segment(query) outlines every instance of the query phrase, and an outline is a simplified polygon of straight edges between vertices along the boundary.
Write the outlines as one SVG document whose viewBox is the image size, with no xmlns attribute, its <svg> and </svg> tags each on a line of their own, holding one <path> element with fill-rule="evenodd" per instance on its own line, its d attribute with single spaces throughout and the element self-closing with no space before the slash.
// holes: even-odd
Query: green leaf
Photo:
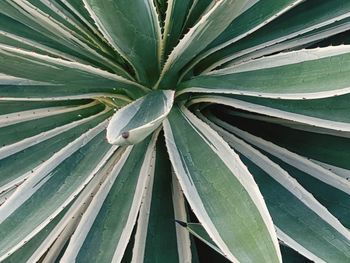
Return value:
<svg viewBox="0 0 350 263">
<path fill-rule="evenodd" d="M 11 96 L 25 98 L 32 96 L 33 92 L 38 97 L 43 97 L 53 95 L 50 97 L 63 96 L 78 95 L 93 93 L 114 93 L 114 90 L 120 90 L 134 98 L 141 96 L 147 89 L 141 85 L 114 74 L 89 66 L 75 62 L 71 62 L 34 53 L 17 49 L 0 44 L 0 63 L 4 66 L 0 68 L 0 72 L 14 77 L 28 79 L 23 81 L 11 78 L 4 82 L 0 79 L 0 97 L 10 97 L 9 87 L 14 86 L 18 86 L 14 93 L 22 92 L 20 94 Z"/>
<path fill-rule="evenodd" d="M 267 25 L 239 41 L 228 46 L 205 58 L 200 64 L 200 72 L 204 69 L 213 69 L 233 59 L 263 48 L 274 45 L 286 40 L 333 23 L 344 18 L 349 17 L 350 3 L 342 0 L 327 1 L 313 0 L 307 0 L 300 4 L 286 13 L 269 23 Z"/>
<path fill-rule="evenodd" d="M 349 260 L 350 256 L 349 243 L 350 245 L 350 239 L 349 231 L 339 223 L 339 221 L 329 213 L 327 209 L 323 208 L 318 211 L 316 207 L 312 205 L 307 201 L 309 193 L 304 190 L 304 193 L 300 192 L 300 188 L 294 189 L 295 193 L 294 195 L 290 193 L 292 188 L 286 185 L 283 187 L 261 170 L 256 167 L 253 163 L 249 163 L 249 168 L 254 176 L 263 194 L 270 212 L 275 224 L 278 228 L 278 237 L 289 246 L 310 259 L 316 261 L 322 260 L 326 262 L 345 262 Z M 334 248 L 334 242 L 338 244 Z"/>
<path fill-rule="evenodd" d="M 24 5 L 19 4 L 18 6 L 22 6 L 23 10 L 29 10 L 35 9 L 38 13 L 42 12 L 50 16 L 50 19 L 63 29 L 70 33 L 82 41 L 87 43 L 91 42 L 97 45 L 97 42 L 94 43 L 95 38 L 92 33 L 87 30 L 76 17 L 72 16 L 66 9 L 62 8 L 62 6 L 58 4 L 56 0 L 52 0 L 51 2 L 31 0 L 27 0 Z M 33 10 L 32 14 L 36 14 Z"/>
<path fill-rule="evenodd" d="M 287 50 L 299 50 L 303 48 L 320 47 L 323 45 L 315 44 L 320 41 L 328 38 L 334 36 L 339 36 L 348 30 L 350 23 L 350 18 L 345 18 L 327 25 L 294 37 L 273 45 L 269 45 L 260 49 L 248 53 L 242 56 L 235 58 L 228 62 L 224 64 L 221 68 L 228 67 L 235 65 L 254 59 L 273 54 Z M 332 45 L 337 45 L 346 44 L 346 39 L 345 41 L 343 37 L 340 43 L 335 42 L 331 44 Z M 330 46 L 329 42 L 322 47 Z"/>
<path fill-rule="evenodd" d="M 14 114 L 17 118 L 10 115 L 4 116 L 8 121 L 0 123 L 0 136 L 2 139 L 2 147 L 7 146 L 39 134 L 43 137 L 45 137 L 43 133 L 56 128 L 60 128 L 68 124 L 91 116 L 103 111 L 104 109 L 104 105 L 96 103 L 92 103 L 78 107 L 73 107 L 66 109 L 43 109 L 45 112 L 41 115 L 40 108 L 36 111 L 24 112 L 18 112 Z M 36 141 L 40 140 L 42 138 L 36 138 Z M 5 117 L 13 117 L 8 119 Z"/>
<path fill-rule="evenodd" d="M 296 6 L 304 0 L 280 0 L 278 1 L 269 2 L 263 1 L 258 1 L 247 10 L 243 14 L 239 16 L 234 20 L 232 22 L 218 38 L 213 41 L 208 48 L 211 53 L 222 48 L 223 47 L 233 43 L 259 29 Z"/>
<path fill-rule="evenodd" d="M 274 99 L 245 96 L 235 96 L 225 97 L 212 95 L 202 96 L 193 96 L 188 105 L 200 103 L 215 103 L 246 111 L 250 113 L 238 113 L 232 109 L 227 111 L 231 114 L 238 114 L 245 117 L 255 119 L 263 119 L 269 122 L 277 123 L 288 126 L 297 126 L 301 129 L 318 132 L 319 131 L 326 132 L 328 129 L 330 134 L 346 135 L 350 131 L 349 104 L 348 105 L 349 94 L 337 96 L 310 100 L 307 99 L 301 100 Z"/>
<path fill-rule="evenodd" d="M 35 251 L 50 234 L 52 230 L 60 224 L 62 218 L 66 213 L 68 209 L 67 207 L 65 210 L 64 210 L 57 216 L 44 228 L 36 235 L 25 244 L 19 249 L 13 253 L 8 257 L 4 260 L 1 262 L 8 263 L 23 263 L 28 262 L 32 255 Z"/>
<path fill-rule="evenodd" d="M 6 19 L 6 24 L 1 26 L 5 32 L 11 33 L 7 35 L 21 42 L 30 42 L 35 49 L 37 39 L 42 46 L 46 51 L 50 47 L 60 51 L 60 55 L 64 57 L 69 57 L 72 55 L 76 58 L 85 60 L 103 67 L 103 68 L 108 67 L 124 76 L 129 76 L 127 72 L 123 69 L 121 65 L 113 61 L 113 57 L 109 54 L 100 51 L 101 49 L 90 43 L 76 34 L 75 30 L 68 28 L 59 22 L 52 18 L 52 16 L 57 16 L 56 12 L 51 11 L 52 5 L 50 9 L 41 4 L 40 4 L 40 8 L 44 8 L 49 14 L 44 13 L 38 8 L 27 2 L 0 1 L 0 12 L 6 15 L 6 16 L 1 16 L 0 20 Z M 7 16 L 12 18 L 12 20 L 5 18 Z M 34 3 L 39 4 L 39 0 Z M 117 59 L 118 55 L 114 54 Z M 24 39 L 20 37 L 24 35 Z M 4 35 L 2 31 L 1 35 Z"/>
<path fill-rule="evenodd" d="M 150 167 L 154 150 L 156 135 L 151 140 L 147 139 L 137 145 L 128 147 L 119 161 L 110 172 L 106 180 L 102 185 L 86 212 L 83 216 L 79 225 L 72 237 L 65 253 L 61 260 L 68 262 L 109 262 L 114 261 L 119 262 L 122 258 L 133 229 L 141 203 L 143 194 L 149 178 L 147 175 L 151 172 Z"/>
<path fill-rule="evenodd" d="M 59 128 L 45 132 L 42 134 L 37 134 L 31 137 L 0 148 L 1 155 L 0 159 L 0 192 L 9 190 L 9 189 L 18 187 L 19 184 L 30 176 L 40 168 L 41 164 L 61 149 L 65 147 L 70 143 L 77 139 L 82 135 L 102 122 L 110 116 L 110 112 L 103 112 Z M 17 162 L 16 166 L 12 165 Z"/>
<path fill-rule="evenodd" d="M 268 113 L 266 112 L 267 116 L 283 118 L 295 121 L 303 122 L 306 124 L 311 124 L 315 125 L 316 123 L 312 122 L 313 119 L 323 120 L 341 124 L 350 123 L 350 118 L 349 114 L 350 106 L 348 102 L 350 97 L 349 93 L 341 96 L 329 97 L 320 99 L 306 100 L 289 100 L 271 99 L 248 97 L 237 97 L 237 99 L 268 108 L 272 111 Z M 258 113 L 264 114 L 263 110 Z M 276 115 L 280 112 L 280 116 Z"/>
<path fill-rule="evenodd" d="M 79 106 L 93 101 L 91 100 L 68 100 L 66 101 L 0 101 L 0 105 L 1 119 L 5 118 L 11 114 L 15 114 L 18 112 L 27 111 L 25 112 L 33 111 L 31 112 L 38 110 L 45 109 L 48 111 L 52 109 L 55 110 L 61 108 L 61 109 L 65 108 L 69 108 L 71 106 Z M 6 77 L 0 75 L 0 76 L 1 81 L 3 77 Z"/>
<path fill-rule="evenodd" d="M 140 210 L 135 239 L 135 244 L 133 250 L 133 262 L 164 262 L 175 263 L 180 262 L 179 257 L 179 250 L 178 245 L 185 240 L 177 240 L 176 226 L 174 222 L 174 209 L 172 191 L 172 178 L 171 165 L 167 155 L 164 140 L 160 135 L 157 141 L 154 171 L 151 175 L 150 181 Z"/>
<path fill-rule="evenodd" d="M 124 145 L 128 145 L 135 144 L 141 141 L 159 127 L 170 111 L 172 107 L 174 98 L 174 91 L 170 90 L 164 90 L 160 91 L 154 91 L 128 105 L 117 111 L 110 121 L 107 130 L 107 139 L 111 144 Z"/>
<path fill-rule="evenodd" d="M 347 139 L 302 132 L 289 129 L 282 129 L 275 125 L 271 127 L 267 123 L 262 123 L 265 132 L 258 135 L 265 137 L 277 143 L 285 148 L 280 147 L 268 141 L 262 139 L 228 124 L 211 117 L 210 119 L 230 132 L 234 133 L 253 145 L 264 151 L 263 153 L 289 173 L 292 176 L 339 220 L 345 227 L 349 228 L 350 223 L 349 218 L 350 196 L 350 170 L 346 169 L 324 163 L 313 159 L 322 157 L 324 162 L 330 162 L 335 165 L 339 165 L 339 163 L 348 164 L 349 156 L 347 151 L 342 150 L 346 148 Z M 262 128 L 257 121 L 254 121 L 254 132 Z M 278 138 L 281 132 L 285 138 Z M 332 163 L 335 161 L 339 162 L 336 164 Z M 238 118 L 237 122 L 242 122 Z M 286 149 L 294 150 L 293 152 Z M 264 135 L 269 134 L 269 136 Z"/>
<path fill-rule="evenodd" d="M 257 1 L 248 9 L 242 14 L 232 21 L 231 23 L 198 57 L 192 61 L 190 66 L 185 70 L 188 70 L 198 63 L 202 59 L 219 50 L 231 44 L 236 42 L 259 29 L 285 13 L 289 10 L 293 8 L 304 0 L 282 0 L 273 2 L 267 1 Z"/>
<path fill-rule="evenodd" d="M 94 21 L 91 17 L 88 11 L 85 7 L 84 5 L 84 1 L 78 0 L 52 0 L 63 6 L 70 11 L 80 18 L 80 20 L 90 28 L 91 28 L 93 32 L 97 35 L 101 37 L 102 36 L 101 34 L 98 30 L 98 28 Z"/>
<path fill-rule="evenodd" d="M 206 244 L 211 248 L 220 254 L 224 256 L 224 255 L 222 252 L 216 245 L 212 240 L 202 225 L 198 223 L 191 223 L 179 222 L 179 224 L 183 226 L 193 235 Z"/>
<path fill-rule="evenodd" d="M 3 259 L 11 251 L 26 243 L 32 236 L 43 228 L 79 194 L 80 192 L 104 163 L 106 160 L 103 158 L 112 147 L 104 141 L 105 134 L 101 131 L 102 124 L 98 126 L 84 134 L 73 142 L 56 153 L 39 168 L 29 176 L 29 177 L 16 191 L 0 208 L 0 231 L 2 238 L 0 245 L 0 255 Z"/>
<path fill-rule="evenodd" d="M 194 77 L 181 85 L 181 93 L 187 92 L 222 93 L 267 97 L 272 98 L 297 99 L 309 99 L 321 98 L 344 94 L 349 92 L 350 81 L 348 77 L 350 67 L 346 62 L 350 56 L 350 50 L 348 46 L 339 46 L 316 49 L 296 51 L 292 52 L 284 53 L 251 61 L 231 67 Z"/>
<path fill-rule="evenodd" d="M 293 177 L 309 192 L 337 218 L 346 228 L 350 228 L 350 192 L 349 181 L 345 180 L 341 180 L 347 182 L 342 185 L 348 191 L 334 187 L 326 181 L 323 181 L 316 177 L 311 177 L 307 172 L 303 172 L 299 167 L 294 167 L 288 163 L 282 161 L 272 156 L 269 156 L 270 159 L 279 165 L 285 170 Z M 344 178 L 337 176 L 342 179 Z"/>
<path fill-rule="evenodd" d="M 178 79 L 181 69 L 188 63 L 226 28 L 230 23 L 234 19 L 239 15 L 251 4 L 244 0 L 235 1 L 233 0 L 224 0 L 222 1 L 217 1 L 205 15 L 200 20 L 181 40 L 172 52 L 166 62 L 162 71 L 161 77 L 157 85 L 162 88 L 165 87 L 171 87 L 175 85 Z"/>
<path fill-rule="evenodd" d="M 270 262 L 280 262 L 280 254 L 272 223 L 258 189 L 248 172 L 237 156 L 216 133 L 184 108 L 174 107 L 167 120 L 163 122 L 167 146 L 174 169 L 186 197 L 197 217 L 215 243 L 231 261 L 249 261 L 264 260 Z"/>
<path fill-rule="evenodd" d="M 348 138 L 312 132 L 308 131 L 304 131 L 256 120 L 251 120 L 234 117 L 234 118 L 227 117 L 226 121 L 235 126 L 254 135 L 277 145 L 301 156 L 305 157 L 334 172 L 340 168 L 339 171 L 344 170 L 350 170 L 350 153 L 344 149 L 348 149 L 350 142 Z M 328 168 L 327 164 L 330 165 Z"/>
<path fill-rule="evenodd" d="M 157 79 L 160 70 L 159 66 L 160 58 L 160 46 L 161 36 L 160 27 L 154 4 L 152 0 L 135 0 L 131 2 L 127 0 L 112 1 L 84 0 L 85 5 L 94 20 L 105 37 L 109 42 L 135 69 L 139 80 L 146 85 L 151 87 Z"/>
<path fill-rule="evenodd" d="M 248 167 L 257 182 L 266 202 L 274 223 L 277 228 L 277 236 L 284 242 L 308 258 L 317 262 L 322 260 L 326 262 L 332 261 L 339 262 L 346 262 L 350 257 L 350 232 L 321 204 L 305 189 L 283 169 L 263 154 L 232 134 L 209 122 L 210 126 L 214 128 L 232 147 L 244 156 L 243 160 Z M 337 242 L 337 250 L 334 249 L 334 242 Z"/>
<path fill-rule="evenodd" d="M 281 163 L 276 161 L 276 157 L 285 163 L 296 168 L 302 172 L 311 176 L 322 182 L 330 187 L 336 188 L 337 190 L 333 189 L 335 192 L 339 190 L 346 194 L 350 195 L 350 182 L 346 179 L 350 175 L 350 171 L 344 170 L 344 175 L 337 174 L 331 169 L 322 166 L 305 157 L 290 151 L 285 148 L 279 146 L 275 144 L 265 140 L 260 137 L 255 136 L 232 125 L 226 122 L 221 120 L 209 113 L 206 114 L 206 115 L 210 121 L 223 128 L 227 131 L 243 139 L 252 145 L 262 150 L 267 155 L 274 160 L 274 162 Z M 296 142 L 288 140 L 286 143 L 288 149 L 288 142 L 293 145 Z"/>
<path fill-rule="evenodd" d="M 210 5 L 214 4 L 212 0 L 194 0 L 191 2 L 193 2 L 190 9 L 187 17 L 185 27 L 184 25 L 184 30 L 185 30 L 189 29 L 195 25 L 204 13 L 210 9 Z"/>
<path fill-rule="evenodd" d="M 190 235 L 187 230 L 180 226 L 176 225 L 176 231 L 177 239 L 178 251 L 180 262 L 186 262 L 199 263 L 198 251 L 194 239 Z M 173 169 L 172 170 L 172 187 L 173 199 L 175 222 L 176 220 L 189 221 L 191 216 L 189 210 L 188 204 L 185 199 L 182 189 Z"/>
<path fill-rule="evenodd" d="M 47 234 L 45 239 L 41 242 L 40 246 L 35 248 L 35 251 L 28 260 L 30 262 L 36 262 L 44 259 L 44 262 L 58 262 L 62 256 L 68 244 L 67 244 L 70 238 L 80 221 L 82 216 L 88 207 L 104 181 L 106 180 L 108 174 L 120 158 L 121 154 L 123 153 L 123 149 L 118 149 L 116 152 L 116 147 L 112 147 L 103 158 L 105 162 L 94 176 L 68 208 L 68 210 L 58 224 Z"/>
<path fill-rule="evenodd" d="M 188 12 L 192 2 L 191 0 L 170 0 L 167 4 L 166 18 L 164 27 L 163 40 L 163 44 L 162 42 L 163 47 L 164 59 L 168 58 L 167 57 L 178 43 L 182 36 L 184 24 L 187 17 Z"/>
</svg>

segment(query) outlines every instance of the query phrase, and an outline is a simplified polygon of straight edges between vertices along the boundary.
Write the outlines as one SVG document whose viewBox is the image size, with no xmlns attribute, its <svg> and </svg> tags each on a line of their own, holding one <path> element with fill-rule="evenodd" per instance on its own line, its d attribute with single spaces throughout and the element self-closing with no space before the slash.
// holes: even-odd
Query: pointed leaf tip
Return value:
<svg viewBox="0 0 350 263">
<path fill-rule="evenodd" d="M 107 128 L 107 139 L 110 144 L 123 145 L 130 145 L 139 143 L 160 126 L 165 117 L 166 118 L 172 107 L 174 99 L 174 90 L 159 90 L 152 92 L 117 111 L 110 121 L 110 122 Z"/>
<path fill-rule="evenodd" d="M 179 224 L 179 225 L 183 227 L 187 227 L 187 223 L 179 220 L 175 220 L 175 222 Z"/>
</svg>

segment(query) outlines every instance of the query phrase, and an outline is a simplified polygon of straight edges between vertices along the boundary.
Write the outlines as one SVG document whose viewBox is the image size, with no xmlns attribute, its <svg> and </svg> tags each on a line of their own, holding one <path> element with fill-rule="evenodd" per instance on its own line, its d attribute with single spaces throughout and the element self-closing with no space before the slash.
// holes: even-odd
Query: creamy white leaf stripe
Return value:
<svg viewBox="0 0 350 263">
<path fill-rule="evenodd" d="M 326 134 L 339 137 L 350 138 L 350 133 L 339 130 L 331 130 L 326 128 L 318 127 L 314 125 L 311 125 L 290 120 L 283 119 L 274 117 L 270 117 L 266 115 L 259 115 L 252 112 L 248 112 L 230 111 L 231 115 L 245 118 L 255 120 L 263 121 L 268 122 L 272 124 L 277 124 L 298 130 L 306 131 L 316 133 L 322 134 Z"/>
<path fill-rule="evenodd" d="M 94 106 L 98 104 L 98 101 L 95 101 L 88 104 L 73 107 L 71 106 L 61 106 L 42 108 L 34 109 L 30 110 L 11 113 L 3 115 L 0 115 L 0 128 L 18 123 L 36 119 L 57 115 L 59 114 L 72 112 Z"/>
<path fill-rule="evenodd" d="M 209 94 L 216 93 L 225 94 L 240 95 L 244 95 L 264 98 L 287 99 L 293 100 L 310 99 L 317 99 L 326 98 L 334 96 L 338 96 L 350 93 L 350 87 L 333 90 L 329 91 L 325 91 L 310 93 L 309 92 L 303 93 L 280 93 L 258 92 L 252 92 L 244 90 L 234 89 L 210 89 L 198 87 L 190 87 L 192 88 L 187 88 L 180 91 L 175 94 L 178 96 L 182 94 L 194 92 L 195 93 L 211 93 Z"/>
<path fill-rule="evenodd" d="M 320 48 L 310 49 L 306 49 L 282 53 L 266 57 L 260 58 L 235 65 L 230 67 L 226 67 L 222 69 L 211 71 L 203 75 L 223 75 L 228 74 L 245 72 L 271 68 L 287 65 L 297 64 L 303 62 L 318 60 L 324 58 L 336 56 L 346 54 L 350 52 L 350 45 L 341 45 L 337 46 L 332 46 Z"/>
<path fill-rule="evenodd" d="M 124 53 L 118 46 L 115 42 L 112 37 L 108 32 L 108 31 L 104 26 L 100 19 L 99 18 L 94 12 L 91 7 L 88 3 L 87 0 L 83 0 L 84 6 L 90 15 L 93 20 L 94 20 L 95 24 L 104 37 L 110 45 L 112 47 L 127 61 L 131 64 L 127 57 Z"/>
<path fill-rule="evenodd" d="M 156 142 L 159 132 L 159 130 L 154 133 L 150 142 L 147 148 L 142 166 L 140 172 L 138 182 L 135 191 L 134 199 L 133 200 L 133 204 L 130 210 L 128 219 L 120 238 L 113 256 L 112 262 L 121 262 L 129 239 L 136 221 L 137 217 L 145 190 L 146 186 L 149 181 L 149 175 L 153 172 L 154 174 L 155 159 L 154 155 L 155 151 Z"/>
<path fill-rule="evenodd" d="M 53 85 L 53 84 L 45 82 L 36 81 L 22 78 L 11 76 L 0 72 L 0 85 Z M 7 47 L 9 47 L 8 45 Z"/>
<path fill-rule="evenodd" d="M 79 57 L 75 57 L 71 55 L 57 50 L 41 44 L 35 41 L 18 36 L 14 34 L 13 34 L 0 30 L 0 35 L 7 38 L 12 39 L 21 43 L 31 46 L 36 49 L 38 49 L 54 56 L 63 58 L 67 60 L 80 62 L 81 63 L 87 64 L 89 63 Z"/>
<path fill-rule="evenodd" d="M 278 12 L 272 15 L 261 23 L 256 26 L 248 31 L 233 38 L 228 41 L 227 41 L 208 50 L 200 56 L 202 58 L 198 58 L 198 61 L 203 58 L 231 44 L 236 42 L 245 37 L 256 31 L 267 24 L 274 20 L 294 7 L 299 4 L 305 1 L 306 0 L 294 0 L 293 2 L 286 7 Z"/>
<path fill-rule="evenodd" d="M 108 43 L 100 33 L 99 30 L 98 31 L 94 25 L 93 25 L 77 10 L 66 0 L 61 0 L 61 2 L 65 4 L 73 13 L 91 29 L 94 33 L 95 34 L 100 37 L 101 40 L 106 41 L 106 43 Z"/>
<path fill-rule="evenodd" d="M 1 191 L 0 194 L 0 206 L 4 204 L 7 199 L 13 194 L 16 189 L 17 188 L 11 188 L 13 189 L 9 189 L 5 191 Z"/>
<path fill-rule="evenodd" d="M 331 171 L 337 175 L 347 180 L 347 182 L 350 178 L 350 170 L 349 170 L 342 168 L 338 167 L 325 163 L 315 160 L 311 159 L 309 160 L 317 164 L 322 167 L 323 167 L 327 170 Z"/>
<path fill-rule="evenodd" d="M 98 42 L 93 34 L 86 29 L 86 27 L 69 12 L 64 8 L 57 3 L 57 1 L 41 0 L 39 1 L 43 4 L 53 12 L 65 22 L 63 23 L 68 23 L 75 28 L 74 33 L 78 35 L 77 36 L 78 38 L 82 39 L 82 41 L 86 42 L 90 42 L 90 41 L 96 45 L 100 50 L 104 50 L 104 47 Z M 78 13 L 80 12 L 75 12 L 75 16 L 76 15 L 81 19 L 86 22 L 88 22 L 84 19 L 85 18 Z M 99 35 L 97 30 L 93 27 L 89 28 L 95 33 Z M 76 33 L 79 29 L 80 33 L 78 34 Z M 72 7 L 71 5 L 68 6 Z M 71 11 L 73 11 L 72 8 Z"/>
<path fill-rule="evenodd" d="M 222 255 L 224 255 L 220 249 L 208 240 L 206 239 L 201 235 L 197 232 L 193 230 L 190 226 L 191 225 L 201 225 L 197 223 L 188 223 L 186 229 L 193 235 L 199 239 L 207 245 L 218 253 Z"/>
<path fill-rule="evenodd" d="M 184 192 L 190 205 L 195 202 L 196 204 L 196 208 L 193 208 L 200 222 L 204 225 L 206 229 L 210 229 L 208 233 L 214 241 L 222 249 L 224 253 L 230 260 L 234 262 L 239 262 L 231 253 L 226 245 L 221 238 L 214 225 L 211 221 L 209 215 L 207 214 L 203 204 L 199 196 L 194 187 L 191 187 L 192 183 L 189 181 L 187 182 L 182 182 Z M 164 129 L 166 136 L 167 147 L 169 152 L 169 154 L 172 159 L 173 166 L 176 174 L 188 174 L 187 168 L 183 166 L 180 155 L 177 151 L 170 125 L 166 119 L 163 123 Z"/>
<path fill-rule="evenodd" d="M 54 129 L 23 140 L 0 149 L 0 159 L 3 159 L 9 156 L 41 142 L 49 139 L 66 131 L 76 127 L 80 125 L 90 121 L 108 112 L 108 109 L 96 115 L 91 116 L 82 120 L 77 121 Z M 36 171 L 44 164 L 40 164 L 34 168 L 30 171 L 27 172 L 8 183 L 0 187 L 0 194 L 12 188 L 16 188 L 24 181 L 30 176 L 36 173 Z"/>
<path fill-rule="evenodd" d="M 108 97 L 114 99 L 112 98 L 120 99 L 124 101 L 129 102 L 130 100 L 129 98 L 123 95 L 116 94 L 110 93 L 85 93 L 87 94 L 80 95 L 60 96 L 56 96 L 50 97 L 52 96 L 44 97 L 2 97 L 1 96 L 0 101 L 55 101 L 72 100 L 89 99 L 104 98 Z"/>
<path fill-rule="evenodd" d="M 254 4 L 257 0 L 236 1 L 230 0 L 222 0 L 220 1 L 215 1 L 202 16 L 199 20 L 180 41 L 170 54 L 163 68 L 158 82 L 155 87 L 161 86 L 163 81 L 168 82 L 167 78 L 172 78 L 174 74 L 178 74 L 185 65 L 211 42 L 237 17 Z M 217 22 L 218 17 L 221 17 L 221 23 Z"/>
<path fill-rule="evenodd" d="M 97 27 L 107 41 L 110 45 L 113 48 L 134 68 L 137 78 L 139 78 L 139 73 L 136 68 L 134 64 L 133 66 L 132 60 L 128 56 L 118 44 L 114 39 L 112 35 L 111 35 L 101 19 L 97 16 L 92 7 L 89 3 L 88 0 L 83 0 L 84 5 L 86 9 L 89 13 L 94 21 Z M 149 16 L 153 19 L 158 17 L 156 14 L 156 8 L 153 1 L 151 0 L 146 0 L 143 2 L 147 2 L 147 4 L 150 10 Z M 155 27 L 157 38 L 157 42 L 160 43 L 162 38 L 160 25 L 158 19 L 157 21 L 153 21 L 153 23 Z M 162 51 L 161 49 L 161 45 L 158 45 L 158 51 L 157 49 L 158 56 L 158 60 L 160 63 L 161 59 L 161 55 Z"/>
</svg>

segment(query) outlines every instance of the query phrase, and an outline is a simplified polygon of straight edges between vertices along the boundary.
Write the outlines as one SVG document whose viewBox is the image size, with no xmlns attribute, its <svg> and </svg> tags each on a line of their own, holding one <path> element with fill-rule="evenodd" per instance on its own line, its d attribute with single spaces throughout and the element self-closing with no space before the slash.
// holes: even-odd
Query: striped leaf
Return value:
<svg viewBox="0 0 350 263">
<path fill-rule="evenodd" d="M 273 98 L 296 99 L 302 99 L 321 98 L 345 94 L 349 92 L 348 65 L 346 62 L 349 56 L 349 46 L 338 46 L 309 50 L 304 50 L 279 54 L 269 57 L 254 60 L 225 69 L 215 71 L 209 74 L 197 76 L 185 82 L 181 86 L 181 93 L 188 92 L 195 92 L 248 95 Z"/>
<path fill-rule="evenodd" d="M 59 151 L 37 169 L 0 208 L 0 228 L 1 234 L 4 238 L 1 241 L 1 258 L 6 257 L 10 252 L 26 243 L 32 236 L 48 224 L 61 211 L 70 203 L 98 170 L 100 165 L 104 162 L 103 157 L 111 147 L 103 139 L 104 135 L 101 131 L 103 126 L 99 125 Z M 80 163 L 73 168 L 71 170 L 72 164 Z"/>
<path fill-rule="evenodd" d="M 173 104 L 174 96 L 174 91 L 168 90 L 166 91 L 154 91 L 141 98 L 119 110 L 112 118 L 107 129 L 107 139 L 111 144 L 126 145 L 136 144 L 141 141 L 161 125 L 162 121 L 169 113 Z"/>
<path fill-rule="evenodd" d="M 277 228 L 277 236 L 284 242 L 305 256 L 312 260 L 323 262 L 335 261 L 336 262 L 344 262 L 349 260 L 350 254 L 349 243 L 350 245 L 350 232 L 323 206 L 305 189 L 285 171 L 265 156 L 238 138 L 215 125 L 210 125 L 216 130 L 228 141 L 230 145 L 244 156 L 244 160 L 259 186 L 263 194 L 272 217 Z M 336 251 L 332 245 L 334 241 L 338 244 Z"/>
<path fill-rule="evenodd" d="M 188 0 L 183 1 L 175 0 L 170 0 L 167 4 L 166 18 L 164 28 L 163 46 L 165 59 L 171 52 L 181 38 L 188 12 L 190 8 L 192 1 Z M 173 19 L 176 18 L 176 20 Z"/>
<path fill-rule="evenodd" d="M 237 156 L 224 142 L 219 136 L 184 108 L 174 107 L 168 119 L 164 121 L 164 127 L 167 145 L 173 166 L 185 195 L 196 215 L 212 239 L 228 258 L 233 261 L 247 260 L 252 261 L 263 258 L 270 262 L 280 262 L 280 254 L 271 220 L 258 189 L 248 172 Z M 186 133 L 186 137 L 181 135 Z M 199 171 L 196 167 L 201 167 Z"/>
<path fill-rule="evenodd" d="M 136 0 L 132 2 L 124 0 L 120 1 L 110 1 L 84 0 L 85 6 L 104 36 L 112 46 L 115 49 L 135 68 L 136 74 L 141 83 L 151 85 L 155 83 L 155 79 L 156 73 L 160 71 L 159 63 L 160 59 L 160 26 L 153 1 L 149 0 Z"/>
<path fill-rule="evenodd" d="M 73 261 L 78 262 L 111 262 L 112 260 L 120 262 L 125 250 L 136 220 L 137 215 L 145 188 L 147 184 L 150 164 L 154 150 L 156 135 L 151 141 L 148 139 L 135 146 L 130 146 L 116 165 L 110 172 L 106 180 L 83 216 L 81 222 L 71 238 L 70 242 L 64 255 L 61 260 L 69 262 Z"/>
<path fill-rule="evenodd" d="M 175 215 L 180 216 L 184 209 L 184 200 L 181 193 L 178 193 L 177 184 L 172 187 L 172 176 L 171 165 L 168 159 L 163 137 L 159 136 L 156 150 L 154 171 L 151 175 L 150 181 L 145 194 L 140 211 L 133 250 L 132 262 L 160 262 L 164 261 L 171 262 L 190 262 L 191 252 L 189 235 L 184 234 L 180 234 L 174 221 Z"/>
<path fill-rule="evenodd" d="M 349 17 L 350 4 L 341 0 L 330 1 L 312 0 L 307 0 L 298 5 L 276 19 L 269 23 L 264 27 L 238 42 L 232 44 L 207 57 L 201 62 L 200 71 L 205 70 L 213 69 L 231 60 L 263 48 L 281 43 L 282 42 L 300 35 L 331 24 L 335 22 Z"/>
<path fill-rule="evenodd" d="M 161 76 L 157 86 L 164 87 L 168 87 L 175 84 L 177 77 L 183 67 L 212 41 L 229 25 L 231 21 L 243 12 L 252 3 L 242 0 L 237 1 L 229 0 L 225 0 L 221 1 L 218 1 L 213 4 L 210 9 L 182 39 L 174 49 L 170 55 L 163 68 Z"/>
<path fill-rule="evenodd" d="M 66 97 L 92 93 L 96 95 L 112 93 L 117 89 L 123 91 L 132 97 L 137 97 L 144 93 L 146 89 L 141 85 L 123 78 L 117 75 L 89 66 L 75 62 L 71 62 L 34 53 L 17 49 L 0 44 L 0 63 L 5 66 L 1 68 L 0 72 L 12 76 L 26 80 L 19 81 L 15 78 L 6 79 L 0 82 L 0 96 L 7 98 L 15 97 L 19 98 L 36 97 Z M 16 89 L 10 93 L 9 90 L 15 85 Z M 31 67 L 31 71 L 26 70 Z M 28 95 L 26 93 L 28 88 Z"/>
</svg>

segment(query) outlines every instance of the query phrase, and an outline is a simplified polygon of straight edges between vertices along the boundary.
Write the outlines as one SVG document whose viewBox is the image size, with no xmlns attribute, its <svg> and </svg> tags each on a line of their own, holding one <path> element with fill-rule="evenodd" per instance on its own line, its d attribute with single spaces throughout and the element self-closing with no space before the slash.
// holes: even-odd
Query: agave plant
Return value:
<svg viewBox="0 0 350 263">
<path fill-rule="evenodd" d="M 0 0 L 0 262 L 249 262 L 258 263 L 291 262 L 350 262 L 350 139 L 350 48 L 346 32 L 350 27 L 350 1 L 338 0 L 104 0 Z"/>
</svg>

